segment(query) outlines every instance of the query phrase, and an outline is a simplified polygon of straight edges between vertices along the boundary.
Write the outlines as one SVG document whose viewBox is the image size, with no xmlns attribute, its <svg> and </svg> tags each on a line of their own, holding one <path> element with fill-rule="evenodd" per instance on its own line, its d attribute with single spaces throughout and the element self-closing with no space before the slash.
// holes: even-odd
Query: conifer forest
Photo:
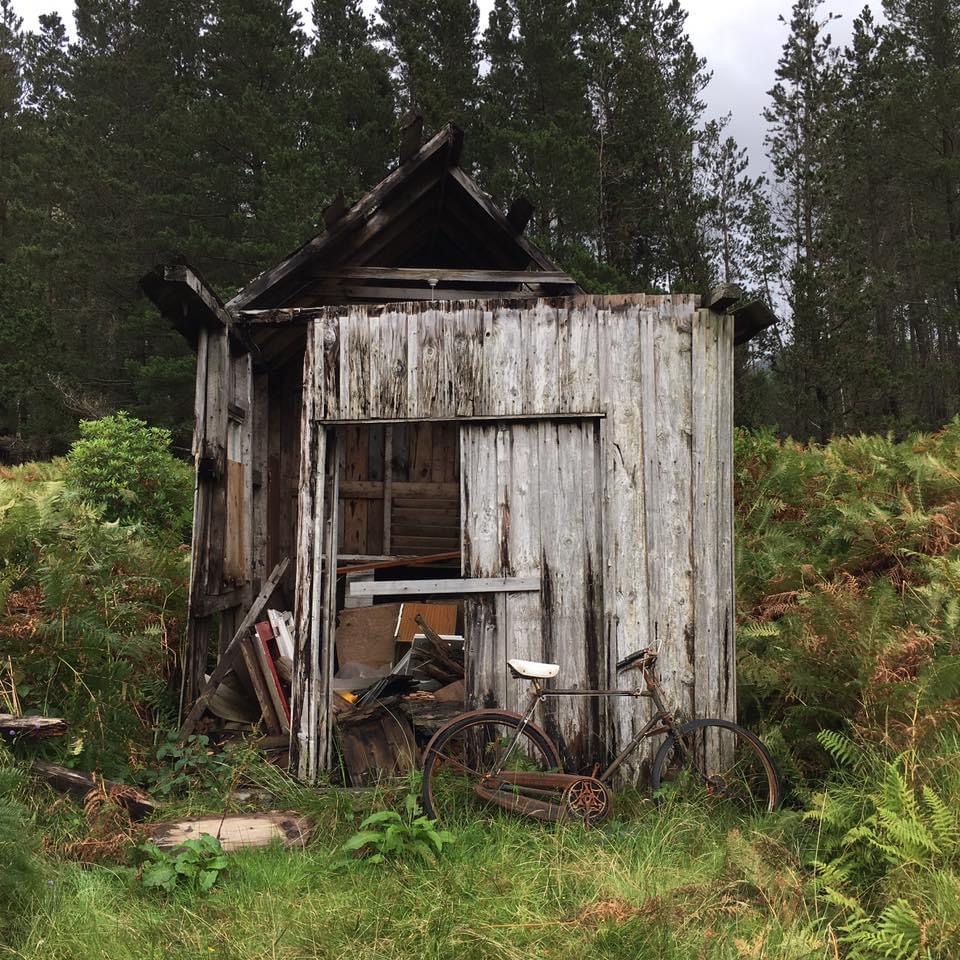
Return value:
<svg viewBox="0 0 960 960">
<path fill-rule="evenodd" d="M 958 8 L 949 0 L 886 0 L 881 23 L 865 9 L 842 48 L 832 41 L 829 4 L 797 1 L 765 109 L 767 155 L 748 168 L 745 152 L 728 134 L 726 116 L 709 116 L 703 98 L 711 63 L 687 38 L 684 6 L 675 0 L 497 0 L 482 34 L 474 0 L 381 0 L 371 17 L 355 2 L 315 0 L 307 26 L 285 0 L 78 0 L 73 35 L 55 13 L 41 17 L 37 32 L 24 32 L 15 0 L 0 0 L 0 442 L 8 462 L 61 451 L 76 435 L 76 421 L 122 408 L 173 430 L 179 447 L 186 447 L 192 358 L 137 289 L 136 279 L 162 259 L 183 255 L 224 297 L 321 229 L 320 212 L 342 190 L 349 204 L 377 182 L 396 160 L 399 123 L 412 110 L 424 115 L 427 136 L 450 119 L 465 129 L 465 163 L 498 203 L 524 194 L 536 207 L 530 234 L 589 291 L 701 292 L 716 281 L 734 281 L 769 298 L 783 322 L 738 358 L 738 419 L 744 425 L 767 424 L 801 440 L 860 431 L 905 433 L 939 426 L 958 410 L 960 342 L 960 125 Z"/>
</svg>

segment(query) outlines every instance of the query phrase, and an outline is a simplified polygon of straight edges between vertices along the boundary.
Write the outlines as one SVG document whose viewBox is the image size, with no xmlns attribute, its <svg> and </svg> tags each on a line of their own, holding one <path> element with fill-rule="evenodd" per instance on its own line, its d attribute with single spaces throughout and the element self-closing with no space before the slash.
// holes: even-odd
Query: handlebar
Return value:
<svg viewBox="0 0 960 960">
<path fill-rule="evenodd" d="M 652 668 L 656 662 L 658 655 L 658 651 L 653 648 L 646 648 L 629 655 L 617 663 L 617 672 L 623 672 L 629 669 L 634 669 Z"/>
</svg>

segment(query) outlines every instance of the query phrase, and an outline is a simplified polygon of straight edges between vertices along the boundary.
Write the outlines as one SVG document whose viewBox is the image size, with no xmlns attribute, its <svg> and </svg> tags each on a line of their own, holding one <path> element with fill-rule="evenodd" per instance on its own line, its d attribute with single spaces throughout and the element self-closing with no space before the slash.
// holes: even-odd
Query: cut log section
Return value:
<svg viewBox="0 0 960 960">
<path fill-rule="evenodd" d="M 12 740 L 22 737 L 30 739 L 44 739 L 50 737 L 63 735 L 68 727 L 68 722 L 61 718 L 52 718 L 36 716 L 18 717 L 7 714 L 0 714 L 0 733 L 5 739 Z"/>
<path fill-rule="evenodd" d="M 206 834 L 217 838 L 225 851 L 264 847 L 278 840 L 287 848 L 306 846 L 313 826 L 310 820 L 293 812 L 270 812 L 257 814 L 184 819 L 179 821 L 155 824 L 148 826 L 148 837 L 160 848 L 166 850 L 176 849 L 186 841 Z"/>
</svg>

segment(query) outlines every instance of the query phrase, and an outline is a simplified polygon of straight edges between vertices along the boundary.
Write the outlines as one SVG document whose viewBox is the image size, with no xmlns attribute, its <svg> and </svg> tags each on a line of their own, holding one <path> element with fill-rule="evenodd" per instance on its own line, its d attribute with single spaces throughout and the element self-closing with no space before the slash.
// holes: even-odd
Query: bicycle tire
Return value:
<svg viewBox="0 0 960 960">
<path fill-rule="evenodd" d="M 476 816 L 497 807 L 479 797 L 474 788 L 502 759 L 490 749 L 508 735 L 511 739 L 524 722 L 522 716 L 511 712 L 487 709 L 471 712 L 455 718 L 437 731 L 426 747 L 423 755 L 422 806 L 425 814 L 432 819 L 447 823 L 458 817 Z M 514 752 L 514 769 L 549 771 L 559 771 L 563 768 L 558 749 L 549 736 L 535 724 L 526 723 L 521 735 L 519 753 Z M 482 751 L 485 761 L 482 765 L 472 753 Z"/>
<path fill-rule="evenodd" d="M 704 800 L 713 805 L 725 801 L 740 812 L 750 815 L 777 810 L 782 798 L 780 777 L 775 764 L 767 749 L 756 735 L 735 723 L 719 719 L 702 719 L 689 722 L 678 728 L 679 737 L 671 734 L 661 745 L 656 755 L 651 775 L 651 788 L 656 796 L 667 785 L 683 798 Z M 707 766 L 708 744 L 712 762 Z M 678 738 L 683 740 L 683 749 L 678 749 Z"/>
</svg>

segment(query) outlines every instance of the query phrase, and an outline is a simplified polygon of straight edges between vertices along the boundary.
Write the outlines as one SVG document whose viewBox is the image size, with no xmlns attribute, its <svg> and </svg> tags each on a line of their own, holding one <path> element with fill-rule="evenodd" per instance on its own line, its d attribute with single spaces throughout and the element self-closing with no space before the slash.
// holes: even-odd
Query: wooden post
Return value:
<svg viewBox="0 0 960 960">
<path fill-rule="evenodd" d="M 384 473 L 383 528 L 383 555 L 390 555 L 391 549 L 392 503 L 392 469 L 393 447 L 393 424 L 387 424 L 384 431 Z"/>
</svg>

